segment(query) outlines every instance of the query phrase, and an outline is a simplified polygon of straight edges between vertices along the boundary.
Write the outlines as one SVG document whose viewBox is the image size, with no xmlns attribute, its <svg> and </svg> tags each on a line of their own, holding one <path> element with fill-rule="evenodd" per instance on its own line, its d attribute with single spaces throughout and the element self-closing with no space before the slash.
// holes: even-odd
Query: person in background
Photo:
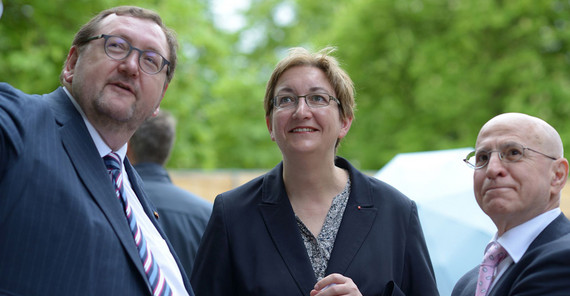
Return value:
<svg viewBox="0 0 570 296">
<path fill-rule="evenodd" d="M 347 135 L 354 117 L 354 90 L 352 81 L 331 54 L 334 48 L 326 48 L 314 54 L 301 48 L 292 48 L 286 57 L 277 64 L 267 85 L 264 102 L 267 126 L 271 139 L 276 142 L 284 158 L 273 170 L 237 188 L 216 197 L 212 216 L 204 234 L 196 259 L 191 280 L 198 296 L 236 295 L 404 295 L 438 295 L 433 270 L 414 202 L 386 183 L 361 173 L 345 159 L 336 155 L 340 140 Z"/>
<path fill-rule="evenodd" d="M 0 83 L 0 262 L 0 295 L 193 295 L 188 279 L 173 249 L 158 223 L 156 212 L 150 204 L 142 188 L 142 181 L 125 156 L 129 138 L 146 118 L 156 115 L 175 70 L 177 43 L 174 32 L 165 26 L 158 14 L 150 10 L 132 6 L 121 6 L 102 11 L 81 28 L 75 36 L 60 76 L 62 86 L 46 95 L 28 95 L 5 83 Z"/>
<path fill-rule="evenodd" d="M 144 189 L 155 206 L 160 217 L 159 222 L 173 246 L 189 278 L 199 243 L 212 211 L 212 204 L 204 199 L 173 184 L 168 173 L 164 167 L 171 153 L 175 139 L 176 127 L 176 120 L 169 112 L 161 109 L 156 117 L 149 118 L 141 125 L 131 138 L 129 142 L 127 153 L 129 159 L 144 182 Z"/>
<path fill-rule="evenodd" d="M 561 191 L 567 181 L 569 167 L 568 160 L 564 157 L 562 141 L 557 131 L 550 125 L 541 119 L 520 113 L 505 113 L 491 119 L 480 129 L 475 146 L 476 150 L 468 155 L 465 160 L 474 170 L 474 193 L 480 208 L 492 219 L 498 230 L 486 248 L 482 263 L 463 276 L 454 287 L 452 296 L 477 295 L 570 295 L 570 222 L 560 210 Z"/>
</svg>

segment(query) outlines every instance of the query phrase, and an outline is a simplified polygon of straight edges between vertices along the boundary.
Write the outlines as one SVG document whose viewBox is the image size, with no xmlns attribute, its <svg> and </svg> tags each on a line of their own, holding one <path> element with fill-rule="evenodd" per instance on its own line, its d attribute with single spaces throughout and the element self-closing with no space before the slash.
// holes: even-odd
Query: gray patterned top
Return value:
<svg viewBox="0 0 570 296">
<path fill-rule="evenodd" d="M 328 212 L 321 230 L 317 238 L 313 235 L 300 219 L 299 217 L 295 216 L 305 246 L 314 272 L 318 281 L 325 276 L 325 272 L 327 268 L 338 230 L 340 226 L 350 193 L 351 189 L 351 182 L 349 178 L 343 191 L 333 199 L 331 206 Z"/>
</svg>

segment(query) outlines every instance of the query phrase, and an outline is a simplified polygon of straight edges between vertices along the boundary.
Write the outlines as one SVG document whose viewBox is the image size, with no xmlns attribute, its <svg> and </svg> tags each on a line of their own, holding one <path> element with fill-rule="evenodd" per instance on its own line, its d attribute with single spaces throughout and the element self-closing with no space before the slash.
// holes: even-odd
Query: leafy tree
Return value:
<svg viewBox="0 0 570 296">
<path fill-rule="evenodd" d="M 378 169 L 398 153 L 472 146 L 481 125 L 493 116 L 503 112 L 518 111 L 541 117 L 558 129 L 570 149 L 570 129 L 566 118 L 570 111 L 568 76 L 570 3 L 566 1 L 426 0 L 327 0 L 252 0 L 245 14 L 247 26 L 235 32 L 220 31 L 214 24 L 208 0 L 141 0 L 136 4 L 158 11 L 169 26 L 176 30 L 180 43 L 178 68 L 161 107 L 171 110 L 178 119 L 177 142 L 168 166 L 172 168 L 270 168 L 282 159 L 279 151 L 269 137 L 265 123 L 262 101 L 266 82 L 275 64 L 290 47 L 301 46 L 316 50 L 328 45 L 338 47 L 336 55 L 356 84 L 358 110 L 350 132 L 338 152 L 363 169 Z M 80 26 L 101 9 L 130 2 L 107 0 L 48 1 L 32 0 L 13 0 L 4 2 L 4 12 L 0 21 L 0 79 L 30 93 L 48 93 L 59 85 L 58 77 L 73 36 Z"/>
<path fill-rule="evenodd" d="M 566 84 L 568 80 L 567 31 L 561 23 L 568 15 L 568 4 L 555 1 L 377 1 L 363 0 L 346 6 L 346 13 L 339 15 L 335 24 L 325 36 L 337 41 L 341 55 L 358 88 L 358 102 L 361 110 L 367 110 L 359 113 L 344 151 L 349 158 L 357 159 L 363 167 L 371 169 L 380 167 L 397 153 L 473 146 L 478 130 L 485 121 L 500 113 L 513 111 L 528 113 L 545 119 L 566 135 L 568 129 L 561 123 L 570 106 Z"/>
<path fill-rule="evenodd" d="M 299 22 L 284 31 L 287 36 L 280 43 L 303 45 L 318 48 L 331 44 L 339 48 L 337 55 L 353 79 L 357 89 L 358 111 L 350 133 L 341 147 L 340 154 L 347 157 L 365 169 L 379 169 L 397 153 L 473 146 L 476 135 L 482 124 L 493 116 L 505 112 L 523 112 L 543 118 L 559 129 L 563 137 L 569 133 L 563 123 L 570 104 L 567 99 L 568 61 L 568 29 L 564 20 L 568 18 L 568 3 L 557 1 L 480 1 L 356 0 L 349 3 L 295 2 Z M 324 12 L 318 13 L 316 9 L 324 7 Z"/>
</svg>

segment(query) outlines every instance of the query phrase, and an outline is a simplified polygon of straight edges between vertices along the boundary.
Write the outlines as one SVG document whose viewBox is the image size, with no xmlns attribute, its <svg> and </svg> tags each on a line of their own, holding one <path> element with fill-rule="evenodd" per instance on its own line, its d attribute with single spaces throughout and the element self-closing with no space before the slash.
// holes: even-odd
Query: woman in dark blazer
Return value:
<svg viewBox="0 0 570 296">
<path fill-rule="evenodd" d="M 278 63 L 268 83 L 265 98 L 266 123 L 272 140 L 277 142 L 284 160 L 268 173 L 216 198 L 212 215 L 202 240 L 196 259 L 191 282 L 197 296 L 258 295 L 320 295 L 438 295 L 433 270 L 419 221 L 415 203 L 387 184 L 361 173 L 346 160 L 335 155 L 339 142 L 349 131 L 354 115 L 354 88 L 351 80 L 330 54 L 335 49 L 327 47 L 315 54 L 301 48 L 293 48 L 287 57 Z"/>
</svg>

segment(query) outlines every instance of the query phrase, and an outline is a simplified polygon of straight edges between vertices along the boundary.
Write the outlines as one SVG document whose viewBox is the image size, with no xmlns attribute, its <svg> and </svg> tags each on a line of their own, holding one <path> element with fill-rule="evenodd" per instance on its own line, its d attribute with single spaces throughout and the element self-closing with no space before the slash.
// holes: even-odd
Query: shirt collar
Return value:
<svg viewBox="0 0 570 296">
<path fill-rule="evenodd" d="M 524 254 L 530 245 L 539 234 L 555 219 L 559 216 L 561 212 L 560 208 L 556 208 L 539 215 L 526 222 L 515 227 L 507 231 L 501 236 L 497 238 L 497 234 L 494 236 L 492 241 L 497 241 L 501 246 L 502 245 L 516 264 Z"/>
<path fill-rule="evenodd" d="M 101 158 L 113 151 L 103 140 L 97 131 L 94 127 L 88 120 L 85 114 L 77 102 L 73 97 L 66 87 L 63 87 L 64 90 L 73 104 L 74 106 L 81 115 L 88 130 L 91 137 L 94 142 L 99 153 Z M 113 152 L 118 154 L 122 162 L 125 158 L 126 153 L 128 144 L 124 144 L 119 150 Z"/>
</svg>

